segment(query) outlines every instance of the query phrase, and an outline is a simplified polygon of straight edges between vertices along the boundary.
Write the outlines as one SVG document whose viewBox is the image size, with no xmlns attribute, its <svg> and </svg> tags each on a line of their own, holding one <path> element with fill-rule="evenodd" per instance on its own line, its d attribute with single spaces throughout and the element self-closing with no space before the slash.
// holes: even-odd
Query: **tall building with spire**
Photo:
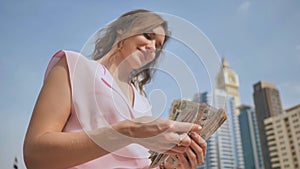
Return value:
<svg viewBox="0 0 300 169">
<path fill-rule="evenodd" d="M 262 152 L 264 164 L 264 168 L 268 169 L 272 168 L 271 164 L 271 160 L 270 152 L 268 146 L 267 136 L 265 128 L 264 120 L 270 117 L 273 117 L 282 114 L 283 111 L 280 97 L 279 92 L 274 84 L 262 81 L 259 81 L 259 82 L 253 85 L 254 93 L 253 91 L 253 96 L 255 105 L 255 109 L 257 121 L 258 126 Z"/>
<path fill-rule="evenodd" d="M 225 106 L 227 111 L 228 111 L 230 127 L 232 134 L 232 141 L 233 149 L 235 157 L 234 162 L 234 167 L 237 168 L 244 168 L 244 161 L 242 148 L 242 144 L 240 130 L 238 115 L 240 114 L 240 111 L 238 107 L 241 105 L 240 97 L 238 89 L 239 89 L 239 78 L 237 73 L 232 69 L 231 68 L 228 61 L 224 58 L 222 58 L 222 65 L 220 69 L 220 71 L 217 75 L 216 80 L 217 84 L 216 85 L 217 89 L 225 91 L 227 99 L 226 98 Z"/>
<path fill-rule="evenodd" d="M 241 104 L 239 92 L 238 93 L 239 85 L 239 78 L 237 73 L 233 70 L 231 68 L 228 61 L 224 58 L 222 60 L 222 65 L 221 69 L 216 78 L 217 85 L 216 83 L 216 85 L 218 89 L 220 89 L 225 90 L 228 96 L 234 97 L 236 110 L 235 111 L 237 115 L 241 114 L 238 108 L 240 105 Z"/>
<path fill-rule="evenodd" d="M 219 72 L 215 78 L 217 83 L 215 89 L 209 93 L 207 92 L 196 94 L 194 96 L 194 101 L 201 102 L 205 102 L 210 104 L 217 108 L 223 108 L 227 115 L 227 119 L 216 133 L 207 140 L 207 154 L 205 160 L 205 164 L 199 168 L 212 169 L 244 169 L 244 162 L 242 145 L 239 124 L 238 117 L 239 111 L 238 107 L 240 104 L 240 98 L 238 90 L 239 86 L 239 82 L 238 75 L 230 67 L 228 61 L 223 58 L 222 61 L 222 65 Z"/>
</svg>

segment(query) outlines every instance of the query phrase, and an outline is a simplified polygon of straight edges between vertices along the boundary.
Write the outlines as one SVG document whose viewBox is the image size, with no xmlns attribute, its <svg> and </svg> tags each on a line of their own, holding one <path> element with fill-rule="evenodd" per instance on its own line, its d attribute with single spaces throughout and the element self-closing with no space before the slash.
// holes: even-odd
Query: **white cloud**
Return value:
<svg viewBox="0 0 300 169">
<path fill-rule="evenodd" d="M 252 4 L 248 1 L 246 1 L 242 3 L 238 6 L 237 11 L 240 13 L 246 12 L 250 9 L 251 5 Z"/>
</svg>

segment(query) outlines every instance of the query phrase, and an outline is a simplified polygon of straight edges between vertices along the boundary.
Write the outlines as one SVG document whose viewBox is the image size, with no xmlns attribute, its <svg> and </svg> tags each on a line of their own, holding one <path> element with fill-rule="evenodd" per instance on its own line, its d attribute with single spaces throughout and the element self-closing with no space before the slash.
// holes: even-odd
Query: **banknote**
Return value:
<svg viewBox="0 0 300 169">
<path fill-rule="evenodd" d="M 223 108 L 219 109 L 218 109 L 206 103 L 199 103 L 187 100 L 174 100 L 171 107 L 169 114 L 169 119 L 177 121 L 194 123 L 202 126 L 202 128 L 198 133 L 202 138 L 206 140 L 224 123 L 227 118 L 226 114 Z M 167 154 L 159 153 L 150 150 L 150 155 L 151 163 L 150 168 L 153 168 L 158 166 L 164 162 L 167 158 L 168 162 L 174 163 L 175 162 L 174 157 Z"/>
</svg>

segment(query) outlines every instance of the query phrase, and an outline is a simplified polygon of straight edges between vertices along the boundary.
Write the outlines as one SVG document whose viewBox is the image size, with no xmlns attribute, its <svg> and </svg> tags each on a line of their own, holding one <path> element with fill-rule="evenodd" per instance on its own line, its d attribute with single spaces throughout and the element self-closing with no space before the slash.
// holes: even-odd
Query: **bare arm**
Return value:
<svg viewBox="0 0 300 169">
<path fill-rule="evenodd" d="M 36 103 L 28 129 L 24 143 L 24 157 L 27 168 L 65 168 L 83 163 L 104 155 L 108 153 L 108 152 L 101 148 L 90 139 L 86 133 L 82 132 L 70 133 L 62 131 L 70 114 L 71 106 L 71 91 L 68 74 L 68 70 L 65 57 L 63 57 L 52 69 L 44 83 Z M 114 125 L 113 128 L 117 130 L 127 125 L 125 121 Z M 114 140 L 114 138 L 106 138 L 110 139 L 111 143 L 118 142 L 119 148 L 126 146 L 128 143 L 119 144 L 118 140 Z M 104 128 L 97 131 L 99 134 L 107 132 L 108 128 Z"/>
</svg>

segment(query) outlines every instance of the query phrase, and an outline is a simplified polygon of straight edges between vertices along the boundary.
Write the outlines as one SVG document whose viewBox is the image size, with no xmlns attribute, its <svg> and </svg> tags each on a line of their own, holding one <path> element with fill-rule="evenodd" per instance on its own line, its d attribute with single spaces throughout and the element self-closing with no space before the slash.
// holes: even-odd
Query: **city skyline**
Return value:
<svg viewBox="0 0 300 169">
<path fill-rule="evenodd" d="M 252 85 L 262 80 L 275 84 L 280 92 L 283 108 L 286 109 L 300 103 L 300 80 L 297 76 L 300 71 L 300 25 L 299 21 L 300 15 L 300 1 L 282 1 L 278 0 L 252 1 L 200 2 L 193 0 L 188 3 L 177 0 L 167 0 L 163 2 L 156 1 L 142 2 L 135 0 L 125 2 L 116 0 L 105 2 L 91 1 L 87 2 L 75 1 L 28 1 L 20 2 L 12 0 L 1 0 L 0 5 L 0 18 L 2 22 L 0 29 L 1 38 L 0 43 L 2 54 L 0 58 L 1 97 L 0 104 L 0 121 L 1 125 L 0 134 L 1 138 L 0 143 L 0 168 L 12 168 L 15 156 L 19 159 L 19 168 L 24 168 L 22 153 L 22 145 L 25 133 L 34 104 L 41 86 L 46 67 L 51 56 L 60 49 L 67 49 L 80 51 L 87 40 L 94 32 L 126 11 L 142 8 L 172 14 L 184 18 L 200 29 L 210 40 L 215 47 L 220 57 L 225 57 L 229 62 L 232 68 L 239 74 L 240 82 L 240 95 L 242 104 L 254 105 L 252 96 L 253 92 Z M 200 73 L 196 77 L 200 86 L 201 91 L 209 91 L 207 87 L 208 79 L 206 73 Z M 184 50 L 179 51 L 170 44 L 168 49 L 182 57 L 191 54 Z M 206 72 L 187 60 L 192 72 Z"/>
</svg>

